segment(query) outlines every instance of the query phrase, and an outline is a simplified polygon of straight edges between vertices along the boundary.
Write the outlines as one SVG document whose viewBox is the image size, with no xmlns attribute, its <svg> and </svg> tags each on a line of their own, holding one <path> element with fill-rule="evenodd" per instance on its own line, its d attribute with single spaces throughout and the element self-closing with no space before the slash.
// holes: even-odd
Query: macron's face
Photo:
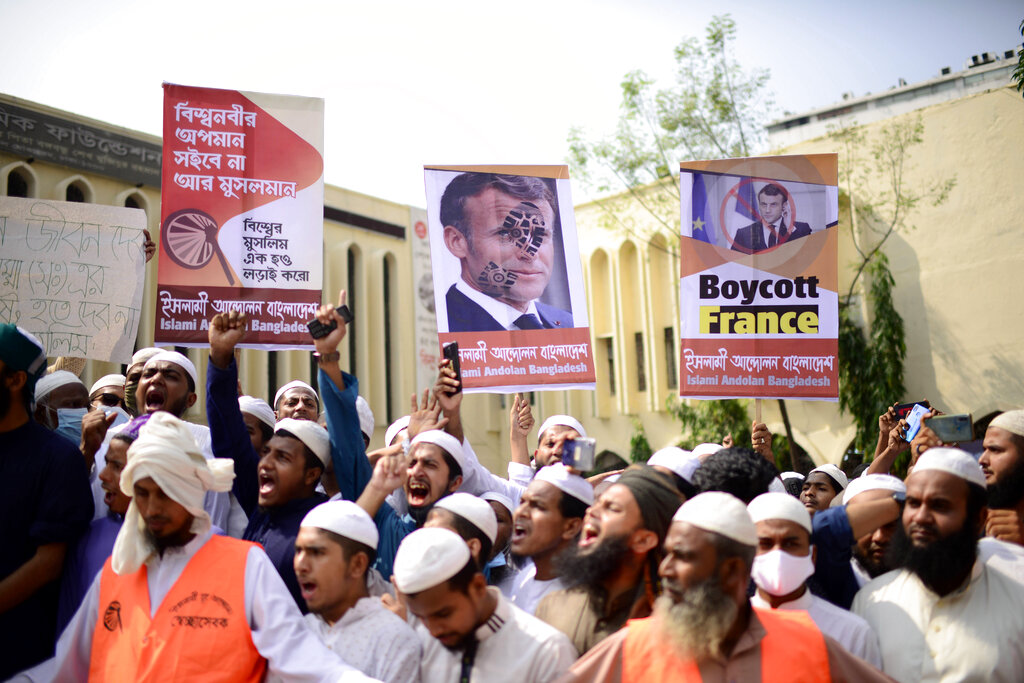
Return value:
<svg viewBox="0 0 1024 683">
<path fill-rule="evenodd" d="M 539 200 L 528 203 L 493 188 L 488 188 L 465 201 L 464 218 L 470 227 L 471 240 L 467 241 L 454 227 L 446 227 L 446 239 L 453 254 L 462 260 L 462 278 L 473 287 L 523 312 L 527 309 L 529 302 L 540 297 L 546 288 L 551 276 L 554 251 L 552 236 L 554 213 L 547 201 Z"/>
<path fill-rule="evenodd" d="M 775 195 L 761 194 L 758 199 L 759 209 L 761 215 L 764 223 L 775 223 L 782 216 L 785 197 L 782 195 Z"/>
</svg>

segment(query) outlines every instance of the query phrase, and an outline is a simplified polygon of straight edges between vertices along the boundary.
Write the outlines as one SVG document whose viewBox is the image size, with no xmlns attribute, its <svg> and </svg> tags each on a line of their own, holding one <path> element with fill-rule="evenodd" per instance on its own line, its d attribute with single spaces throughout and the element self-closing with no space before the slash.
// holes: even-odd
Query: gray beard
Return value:
<svg viewBox="0 0 1024 683">
<path fill-rule="evenodd" d="M 721 654 L 721 646 L 737 617 L 738 608 L 733 598 L 723 591 L 716 577 L 711 577 L 686 590 L 680 602 L 676 603 L 665 593 L 656 599 L 654 616 L 680 656 L 700 662 Z"/>
</svg>

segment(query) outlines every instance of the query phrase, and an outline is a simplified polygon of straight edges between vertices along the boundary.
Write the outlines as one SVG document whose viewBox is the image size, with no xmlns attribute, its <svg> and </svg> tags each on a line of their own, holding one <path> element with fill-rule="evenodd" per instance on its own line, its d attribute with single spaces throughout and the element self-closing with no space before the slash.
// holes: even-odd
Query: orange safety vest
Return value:
<svg viewBox="0 0 1024 683">
<path fill-rule="evenodd" d="M 831 680 L 827 649 L 821 632 L 806 613 L 793 611 L 770 611 L 753 608 L 767 633 L 760 643 L 761 653 L 761 681 L 768 683 L 826 682 Z M 622 683 L 645 683 L 702 680 L 697 663 L 693 660 L 681 658 L 654 625 L 652 616 L 644 619 L 629 620 L 622 655 Z"/>
<path fill-rule="evenodd" d="M 114 574 L 109 557 L 102 571 L 97 622 L 94 630 L 90 666 L 90 680 L 123 682 L 180 680 L 225 681 L 261 681 L 267 664 L 254 645 L 245 611 L 244 582 L 246 562 L 252 543 L 214 534 L 192 557 L 151 618 L 146 566 L 131 574 L 122 576 Z"/>
</svg>

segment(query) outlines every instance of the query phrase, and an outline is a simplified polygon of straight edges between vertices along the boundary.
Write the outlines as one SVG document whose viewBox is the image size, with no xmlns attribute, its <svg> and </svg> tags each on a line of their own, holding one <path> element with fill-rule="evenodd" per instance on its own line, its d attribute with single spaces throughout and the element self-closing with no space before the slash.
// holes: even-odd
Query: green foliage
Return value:
<svg viewBox="0 0 1024 683">
<path fill-rule="evenodd" d="M 653 450 L 647 438 L 644 427 L 639 419 L 633 418 L 633 424 L 634 430 L 630 440 L 630 462 L 635 463 L 645 464 L 653 454 Z"/>
<path fill-rule="evenodd" d="M 839 401 L 841 410 L 853 418 L 856 428 L 852 452 L 848 454 L 851 468 L 867 453 L 872 453 L 877 437 L 878 416 L 890 405 L 904 396 L 905 325 L 893 301 L 894 281 L 883 246 L 894 233 L 915 229 L 910 219 L 921 205 L 939 206 L 947 200 L 956 183 L 955 177 L 936 179 L 911 187 L 906 179 L 912 167 L 912 149 L 924 141 L 924 127 L 921 116 L 896 119 L 884 126 L 869 139 L 864 129 L 856 125 L 831 130 L 831 138 L 841 146 L 840 184 L 845 193 L 843 206 L 849 210 L 851 234 L 857 257 L 850 286 L 840 300 L 839 323 Z M 867 324 L 858 323 L 858 313 L 862 314 Z"/>
<path fill-rule="evenodd" d="M 590 139 L 578 128 L 569 134 L 570 162 L 574 176 L 596 195 L 614 195 L 595 202 L 604 212 L 605 226 L 645 238 L 651 236 L 651 221 L 633 221 L 623 209 L 637 205 L 653 220 L 654 232 L 661 232 L 672 240 L 679 235 L 679 189 L 677 180 L 679 161 L 747 156 L 761 143 L 772 100 L 765 90 L 769 76 L 767 70 L 744 71 L 730 54 L 736 33 L 736 24 L 728 14 L 714 17 L 706 28 L 703 42 L 693 37 L 684 39 L 674 50 L 676 69 L 674 83 L 667 89 L 658 89 L 656 82 L 641 70 L 632 71 L 623 78 L 619 121 L 613 134 L 601 139 Z"/>
<path fill-rule="evenodd" d="M 671 395 L 666 402 L 666 410 L 680 421 L 682 428 L 679 446 L 690 450 L 699 443 L 721 443 L 725 435 L 732 435 L 734 444 L 740 446 L 749 447 L 751 436 L 750 424 L 747 409 L 747 401 L 734 399 L 722 400 L 696 400 L 689 403 Z"/>
<path fill-rule="evenodd" d="M 1024 95 L 1024 48 L 1018 52 L 1018 62 L 1012 75 L 1012 80 L 1016 82 L 1016 89 Z M 1022 37 L 1024 37 L 1024 21 L 1023 19 L 1019 27 Z"/>
</svg>

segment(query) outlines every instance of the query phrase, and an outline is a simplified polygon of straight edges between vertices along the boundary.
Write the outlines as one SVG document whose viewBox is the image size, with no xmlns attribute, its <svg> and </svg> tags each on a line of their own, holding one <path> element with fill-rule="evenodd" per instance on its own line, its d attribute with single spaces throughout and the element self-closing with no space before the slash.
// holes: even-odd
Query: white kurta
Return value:
<svg viewBox="0 0 1024 683">
<path fill-rule="evenodd" d="M 877 635 L 863 618 L 856 615 L 812 594 L 807 590 L 797 599 L 780 605 L 777 609 L 806 611 L 811 618 L 822 632 L 835 640 L 850 653 L 881 669 L 882 662 Z M 760 597 L 758 592 L 750 599 L 753 606 L 768 610 L 772 609 L 771 605 Z"/>
<path fill-rule="evenodd" d="M 245 611 L 255 646 L 260 655 L 268 659 L 268 671 L 289 681 L 342 681 L 346 683 L 358 683 L 373 680 L 346 664 L 326 647 L 307 627 L 294 601 L 263 549 L 255 547 L 249 550 L 245 569 L 244 584 Z M 48 675 L 31 676 L 31 680 L 84 681 L 88 678 L 93 632 L 97 622 L 101 571 L 92 584 L 81 606 L 57 643 L 55 658 L 37 668 Z M 152 617 L 190 560 L 211 536 L 208 532 L 197 536 L 183 547 L 165 551 L 163 558 L 156 554 L 146 563 L 148 570 L 147 577 Z"/>
<path fill-rule="evenodd" d="M 578 654 L 565 634 L 510 604 L 494 586 L 487 589 L 497 600 L 497 607 L 489 619 L 476 630 L 476 637 L 479 643 L 471 673 L 471 683 L 544 683 L 556 679 L 574 663 Z M 449 650 L 431 635 L 425 626 L 417 620 L 415 628 L 423 647 L 423 656 L 420 671 L 423 682 L 452 682 L 460 679 L 462 652 Z"/>
<path fill-rule="evenodd" d="M 979 558 L 988 566 L 998 570 L 1024 584 L 1024 547 L 1016 544 L 989 537 L 979 539 L 978 548 Z"/>
<path fill-rule="evenodd" d="M 565 584 L 558 578 L 542 581 L 536 579 L 536 566 L 531 562 L 513 576 L 508 589 L 508 599 L 513 604 L 529 614 L 533 615 L 541 599 L 548 593 L 566 588 Z"/>
<path fill-rule="evenodd" d="M 1024 590 L 1019 582 L 977 560 L 965 585 L 943 598 L 927 588 L 915 574 L 906 570 L 892 571 L 871 581 L 856 595 L 852 610 L 866 619 L 878 635 L 885 673 L 904 683 L 931 681 L 994 681 L 1018 683 L 1024 679 Z"/>
<path fill-rule="evenodd" d="M 329 649 L 339 654 L 345 662 L 372 677 L 390 683 L 416 683 L 420 680 L 419 671 L 421 652 L 419 638 L 407 623 L 383 606 L 379 597 L 367 597 L 361 599 L 334 624 L 329 626 L 319 615 L 307 614 L 305 618 L 307 623 Z"/>
</svg>

